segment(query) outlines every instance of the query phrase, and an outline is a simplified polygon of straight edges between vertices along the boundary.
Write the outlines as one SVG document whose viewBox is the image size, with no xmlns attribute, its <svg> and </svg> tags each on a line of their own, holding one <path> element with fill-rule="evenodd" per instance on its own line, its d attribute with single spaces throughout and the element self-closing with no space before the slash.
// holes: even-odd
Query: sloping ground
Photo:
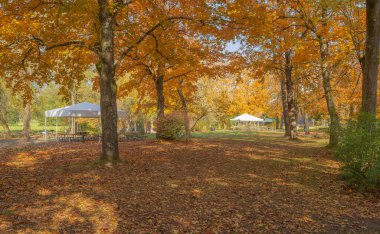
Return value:
<svg viewBox="0 0 380 234">
<path fill-rule="evenodd" d="M 376 232 L 380 230 L 380 198 L 347 190 L 337 176 L 337 163 L 330 159 L 329 153 L 312 140 L 290 142 L 274 135 L 269 137 L 263 136 L 255 141 L 203 139 L 172 143 L 152 141 L 121 143 L 120 149 L 123 162 L 112 168 L 95 163 L 100 151 L 100 145 L 96 143 L 52 143 L 48 145 L 37 145 L 15 150 L 2 148 L 0 155 L 0 233 L 72 232 L 97 233 L 172 233 L 193 232 L 210 233 L 217 232 L 228 233 L 245 232 L 266 233 L 275 231 L 296 233 L 315 232 Z"/>
</svg>

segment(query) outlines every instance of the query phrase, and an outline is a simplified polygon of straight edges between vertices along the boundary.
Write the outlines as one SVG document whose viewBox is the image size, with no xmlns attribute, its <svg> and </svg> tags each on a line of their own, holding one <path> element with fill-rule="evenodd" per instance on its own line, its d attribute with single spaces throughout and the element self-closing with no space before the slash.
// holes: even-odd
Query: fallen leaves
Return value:
<svg viewBox="0 0 380 234">
<path fill-rule="evenodd" d="M 110 168 L 96 162 L 100 153 L 100 145 L 92 142 L 80 143 L 53 143 L 49 145 L 39 145 L 13 151 L 8 149 L 0 153 L 0 232 L 92 232 L 96 233 L 155 232 L 170 232 L 174 233 L 193 232 L 211 233 L 220 232 L 257 232 L 262 233 L 286 230 L 290 232 L 329 232 L 362 231 L 374 232 L 380 229 L 380 203 L 378 198 L 342 189 L 344 183 L 338 179 L 336 163 L 325 149 L 314 145 L 308 145 L 301 142 L 291 143 L 279 138 L 277 141 L 265 142 L 193 140 L 185 142 L 166 142 L 148 141 L 123 143 L 120 147 L 122 162 Z M 325 151 L 322 158 L 314 154 Z"/>
</svg>

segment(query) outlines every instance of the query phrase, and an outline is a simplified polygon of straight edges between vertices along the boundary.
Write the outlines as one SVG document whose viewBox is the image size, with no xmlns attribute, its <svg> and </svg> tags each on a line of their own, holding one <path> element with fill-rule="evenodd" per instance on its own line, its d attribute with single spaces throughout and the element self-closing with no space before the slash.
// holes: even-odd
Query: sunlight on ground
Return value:
<svg viewBox="0 0 380 234">
<path fill-rule="evenodd" d="M 48 230 L 61 230 L 67 228 L 69 228 L 74 225 L 81 225 L 86 226 L 88 230 L 93 230 L 93 233 L 109 233 L 116 230 L 118 222 L 116 213 L 113 206 L 102 201 L 98 201 L 87 197 L 81 193 L 78 193 L 66 196 L 60 196 L 54 199 L 47 204 L 41 201 L 20 211 L 19 209 L 15 209 L 15 213 L 21 216 L 25 216 L 30 217 L 30 220 L 37 222 L 43 220 L 50 219 L 49 223 L 49 227 L 44 227 Z M 38 194 L 44 195 L 49 194 L 49 189 L 43 189 L 38 191 Z"/>
<path fill-rule="evenodd" d="M 228 186 L 229 184 L 230 183 L 226 182 L 224 178 L 206 178 L 205 181 L 211 183 L 215 185 L 222 186 Z"/>
<path fill-rule="evenodd" d="M 175 181 L 167 181 L 166 184 L 171 188 L 178 188 L 179 186 L 179 184 Z"/>
<path fill-rule="evenodd" d="M 34 152 L 27 151 L 29 152 L 22 152 L 18 153 L 11 157 L 11 160 L 5 163 L 4 164 L 4 165 L 12 167 L 25 168 L 29 168 L 33 167 L 36 163 L 47 160 L 52 157 L 52 153 L 50 152 L 45 151 L 41 150 L 38 150 Z"/>
<path fill-rule="evenodd" d="M 215 232 L 224 232 L 223 226 L 239 227 L 244 233 L 259 227 L 264 232 L 281 231 L 285 225 L 292 233 L 302 228 L 311 232 L 316 230 L 330 232 L 331 223 L 344 223 L 348 214 L 356 213 L 352 220 L 359 220 L 360 224 L 353 224 L 349 227 L 357 230 L 366 224 L 367 220 L 378 221 L 378 204 L 366 198 L 344 194 L 343 183 L 337 177 L 339 164 L 331 156 L 331 151 L 317 140 L 311 138 L 294 141 L 287 140 L 278 133 L 239 133 L 234 140 L 220 138 L 167 142 L 152 140 L 120 143 L 120 154 L 122 162 L 112 168 L 108 168 L 96 162 L 101 149 L 89 143 L 68 143 L 46 146 L 37 146 L 3 155 L 0 162 L 5 175 L 0 182 L 0 195 L 4 194 L 4 208 L 0 208 L 0 233 L 156 233 Z M 256 134 L 255 138 L 249 134 Z"/>
<path fill-rule="evenodd" d="M 3 163 L 7 166 L 11 166 L 21 168 L 26 167 L 30 167 L 34 165 L 38 159 L 38 158 L 28 153 L 23 152 L 18 154 L 12 158 L 12 161 L 5 163 Z"/>
</svg>

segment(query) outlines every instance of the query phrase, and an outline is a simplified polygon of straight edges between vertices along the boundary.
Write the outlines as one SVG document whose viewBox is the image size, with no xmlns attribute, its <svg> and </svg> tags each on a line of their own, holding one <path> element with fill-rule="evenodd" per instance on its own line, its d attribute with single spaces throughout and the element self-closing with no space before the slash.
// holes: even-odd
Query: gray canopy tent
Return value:
<svg viewBox="0 0 380 234">
<path fill-rule="evenodd" d="M 73 118 L 75 121 L 75 118 L 97 118 L 99 119 L 101 115 L 101 110 L 99 105 L 86 102 L 82 102 L 82 103 L 75 104 L 73 105 L 55 109 L 45 111 L 45 140 L 47 137 L 46 130 L 47 118 L 55 118 L 56 120 L 56 138 L 58 138 L 58 130 L 57 119 L 60 118 Z M 125 119 L 126 117 L 126 112 L 122 110 L 118 110 L 117 113 L 119 118 Z"/>
</svg>

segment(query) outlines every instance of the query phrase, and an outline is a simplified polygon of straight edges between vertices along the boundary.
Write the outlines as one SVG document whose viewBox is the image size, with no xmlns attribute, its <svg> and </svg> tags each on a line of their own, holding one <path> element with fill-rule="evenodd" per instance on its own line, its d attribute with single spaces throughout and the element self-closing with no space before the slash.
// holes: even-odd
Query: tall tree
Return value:
<svg viewBox="0 0 380 234">
<path fill-rule="evenodd" d="M 0 88 L 0 125 L 2 126 L 5 138 L 11 138 L 12 134 L 7 122 L 7 113 L 6 108 L 7 102 L 5 94 L 1 86 Z"/>
<path fill-rule="evenodd" d="M 285 79 L 281 79 L 280 81 L 281 91 L 282 109 L 283 107 L 282 116 L 284 117 L 282 117 L 285 128 L 285 137 L 289 137 L 290 136 L 289 125 L 289 118 L 287 100 L 287 91 L 286 86 Z"/>
<path fill-rule="evenodd" d="M 211 17 L 212 13 L 218 5 L 206 4 L 200 0 L 190 2 L 186 1 L 160 1 L 154 2 L 149 0 L 135 1 L 120 0 L 66 1 L 11 1 L 5 2 L 1 10 L 0 15 L 8 24 L 0 25 L 1 31 L 6 33 L 0 35 L 1 48 L 12 60 L 4 61 L 6 65 L 0 69 L 10 83 L 18 84 L 25 81 L 25 76 L 12 75 L 12 70 L 28 72 L 28 67 L 33 67 L 37 74 L 29 75 L 27 80 L 36 82 L 40 84 L 50 82 L 52 77 L 58 81 L 60 77 L 60 70 L 64 69 L 68 62 L 73 61 L 68 57 L 82 53 L 86 66 L 96 65 L 99 76 L 100 98 L 103 139 L 101 160 L 110 161 L 117 161 L 119 157 L 117 137 L 117 116 L 116 95 L 117 91 L 116 76 L 121 75 L 124 62 L 138 51 L 139 46 L 159 28 L 177 24 L 180 22 L 185 29 L 193 29 L 205 25 L 207 29 L 202 29 L 198 32 L 206 38 L 210 33 L 220 31 L 219 20 Z M 61 82 L 65 84 L 73 77 L 65 77 Z M 192 22 L 197 22 L 198 26 L 194 27 Z M 0 56 L 1 61 L 8 56 Z"/>
<path fill-rule="evenodd" d="M 190 137 L 191 133 L 190 125 L 190 121 L 189 117 L 187 100 L 183 91 L 183 85 L 184 81 L 182 78 L 180 81 L 179 79 L 179 84 L 177 90 L 178 95 L 180 99 L 181 105 L 181 109 L 183 116 L 185 124 L 186 137 Z"/>
<path fill-rule="evenodd" d="M 291 62 L 292 51 L 288 49 L 285 53 L 285 82 L 287 94 L 287 107 L 289 126 L 289 139 L 293 140 L 294 139 L 296 138 L 297 132 L 297 120 L 296 111 L 297 113 L 295 98 L 295 94 L 293 90 L 294 86 L 293 84 L 292 73 L 293 68 Z"/>
<path fill-rule="evenodd" d="M 30 129 L 31 112 L 31 106 L 30 102 L 26 102 L 28 103 L 25 103 L 24 108 L 23 125 L 23 134 L 24 138 L 28 139 L 30 138 L 30 134 L 31 128 Z"/>
<path fill-rule="evenodd" d="M 373 117 L 376 117 L 377 99 L 378 70 L 379 64 L 379 56 L 380 34 L 380 0 L 366 0 L 366 39 L 365 48 L 364 67 L 364 71 L 362 83 L 362 107 L 361 111 L 369 114 Z"/>
<path fill-rule="evenodd" d="M 340 123 L 338 113 L 334 99 L 334 95 L 332 85 L 331 67 L 330 58 L 331 60 L 330 48 L 332 33 L 334 28 L 331 24 L 333 11 L 333 7 L 336 7 L 335 3 L 331 1 L 319 0 L 314 2 L 310 2 L 301 0 L 291 0 L 289 2 L 300 22 L 297 22 L 296 25 L 307 29 L 312 35 L 313 39 L 317 41 L 319 45 L 320 63 L 320 71 L 325 100 L 326 100 L 326 104 L 330 118 L 330 133 L 329 146 L 335 146 L 338 142 L 338 138 Z M 284 17 L 292 18 L 296 18 L 292 15 L 287 15 Z"/>
<path fill-rule="evenodd" d="M 105 161 L 115 161 L 119 160 L 118 140 L 117 129 L 117 123 L 118 119 L 117 115 L 116 92 L 115 67 L 114 54 L 114 31 L 116 19 L 116 12 L 113 12 L 113 8 L 108 0 L 98 0 L 99 10 L 100 34 L 100 40 L 99 61 L 97 66 L 100 77 L 100 101 L 101 111 L 102 133 L 102 154 L 101 159 Z"/>
</svg>

